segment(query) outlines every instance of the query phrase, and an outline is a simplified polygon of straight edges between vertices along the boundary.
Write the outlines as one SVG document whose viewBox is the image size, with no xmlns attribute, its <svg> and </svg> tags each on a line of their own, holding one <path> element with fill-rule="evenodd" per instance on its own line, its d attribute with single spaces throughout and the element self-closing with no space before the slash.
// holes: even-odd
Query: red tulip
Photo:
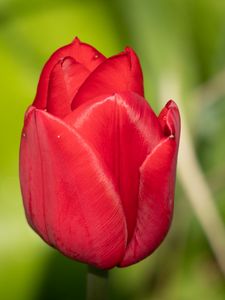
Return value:
<svg viewBox="0 0 225 300">
<path fill-rule="evenodd" d="M 20 179 L 25 211 L 29 224 L 44 240 L 67 256 L 79 261 L 90 264 L 102 269 L 107 269 L 116 266 L 124 267 L 136 263 L 151 254 L 159 245 L 168 231 L 172 216 L 177 154 L 179 140 L 180 122 L 178 108 L 171 99 L 157 117 L 143 96 L 143 86 L 142 73 L 138 58 L 132 49 L 128 48 L 118 55 L 106 58 L 91 46 L 81 42 L 77 38 L 70 44 L 57 50 L 47 62 L 41 74 L 35 99 L 25 116 L 25 122 L 21 139 L 20 160 Z"/>
</svg>

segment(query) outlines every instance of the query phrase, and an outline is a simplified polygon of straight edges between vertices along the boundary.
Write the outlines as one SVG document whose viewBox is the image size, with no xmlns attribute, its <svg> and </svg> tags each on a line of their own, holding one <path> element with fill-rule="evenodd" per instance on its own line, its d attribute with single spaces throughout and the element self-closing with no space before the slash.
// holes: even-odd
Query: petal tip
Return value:
<svg viewBox="0 0 225 300">
<path fill-rule="evenodd" d="M 165 106 L 168 110 L 173 109 L 179 110 L 178 109 L 178 107 L 176 103 L 173 99 L 170 99 L 166 104 Z"/>
<path fill-rule="evenodd" d="M 129 54 L 134 51 L 133 50 L 131 47 L 127 46 L 126 46 L 124 50 L 124 52 Z"/>
<path fill-rule="evenodd" d="M 76 35 L 72 42 L 72 44 L 80 44 L 80 40 Z"/>
<path fill-rule="evenodd" d="M 163 131 L 165 135 L 172 139 L 176 138 L 177 142 L 179 140 L 180 132 L 180 115 L 178 107 L 174 100 L 170 99 L 166 104 L 160 113 L 158 118 L 161 125 Z"/>
</svg>

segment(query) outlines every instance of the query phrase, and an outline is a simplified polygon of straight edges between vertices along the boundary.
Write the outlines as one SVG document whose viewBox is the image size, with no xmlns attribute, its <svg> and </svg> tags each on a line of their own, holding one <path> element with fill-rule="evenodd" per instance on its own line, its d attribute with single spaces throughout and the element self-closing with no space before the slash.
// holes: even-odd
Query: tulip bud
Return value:
<svg viewBox="0 0 225 300">
<path fill-rule="evenodd" d="M 161 243 L 168 231 L 172 219 L 176 166 L 180 129 L 180 120 L 178 108 L 171 99 L 166 105 L 158 117 L 144 98 L 142 72 L 138 58 L 132 49 L 127 48 L 121 54 L 106 58 L 93 47 L 80 41 L 76 38 L 72 43 L 57 50 L 46 63 L 41 74 L 35 99 L 26 112 L 20 150 L 20 180 L 24 206 L 27 219 L 32 228 L 50 245 L 54 247 L 70 258 L 104 269 L 109 269 L 115 266 L 123 267 L 136 263 L 151 254 Z"/>
</svg>

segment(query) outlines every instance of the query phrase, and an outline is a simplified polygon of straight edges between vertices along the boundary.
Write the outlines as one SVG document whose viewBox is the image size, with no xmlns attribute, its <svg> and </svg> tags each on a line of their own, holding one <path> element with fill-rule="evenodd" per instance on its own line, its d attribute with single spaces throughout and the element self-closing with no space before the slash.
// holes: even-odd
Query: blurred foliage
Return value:
<svg viewBox="0 0 225 300">
<path fill-rule="evenodd" d="M 9 300 L 57 300 L 84 299 L 86 266 L 69 260 L 46 245 L 37 237 L 27 225 L 24 216 L 18 180 L 18 150 L 24 112 L 34 97 L 39 74 L 44 62 L 55 49 L 70 42 L 76 34 L 82 40 L 92 44 L 105 54 L 109 56 L 120 51 L 128 44 L 136 50 L 142 62 L 145 80 L 146 94 L 155 110 L 159 111 L 159 83 L 161 78 L 170 71 L 175 72 L 180 81 L 182 89 L 183 103 L 193 137 L 198 157 L 214 196 L 216 205 L 225 222 L 225 162 L 224 158 L 225 148 L 225 93 L 219 95 L 212 90 L 208 102 L 192 96 L 198 87 L 205 84 L 225 68 L 225 1 L 201 0 L 158 0 L 90 1 L 54 0 L 0 0 L 0 40 L 1 76 L 0 126 L 1 130 L 0 167 L 0 299 Z M 160 248 L 152 256 L 138 264 L 125 269 L 115 269 L 111 271 L 110 284 L 110 299 L 150 300 L 213 300 L 223 300 L 225 293 L 225 285 L 224 280 L 203 232 L 178 181 L 173 225 L 168 236 Z"/>
</svg>

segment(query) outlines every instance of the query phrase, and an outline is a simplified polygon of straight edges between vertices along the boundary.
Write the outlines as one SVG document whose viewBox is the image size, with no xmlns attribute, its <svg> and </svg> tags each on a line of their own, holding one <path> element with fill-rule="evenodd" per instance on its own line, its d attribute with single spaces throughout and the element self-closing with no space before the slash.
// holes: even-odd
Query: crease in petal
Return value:
<svg viewBox="0 0 225 300">
<path fill-rule="evenodd" d="M 140 181 L 139 188 L 137 221 L 133 236 L 129 243 L 124 257 L 119 266 L 124 267 L 137 262 L 143 259 L 152 253 L 164 239 L 168 231 L 172 219 L 174 195 L 176 171 L 177 154 L 179 141 L 180 129 L 180 121 L 179 112 L 174 102 L 169 102 L 160 115 L 160 121 L 164 135 L 165 135 L 160 142 L 147 157 L 140 168 Z"/>
<path fill-rule="evenodd" d="M 61 60 L 69 56 L 76 60 L 76 62 L 82 64 L 85 68 L 89 70 L 89 73 L 93 71 L 98 65 L 102 63 L 105 59 L 104 55 L 103 55 L 92 46 L 82 42 L 76 37 L 71 43 L 65 46 L 60 48 L 54 52 L 46 63 L 41 73 L 38 85 L 37 92 L 33 104 L 36 108 L 41 109 L 45 109 L 47 105 L 47 100 L 49 80 L 50 74 L 54 66 Z"/>
<path fill-rule="evenodd" d="M 115 190 L 110 175 L 105 168 L 99 156 L 77 132 L 59 119 L 52 116 L 45 112 L 38 110 L 34 110 L 30 118 L 35 119 L 36 131 L 41 138 L 39 141 L 43 168 L 41 176 L 44 184 L 42 197 L 36 189 L 31 191 L 30 183 L 21 183 L 30 189 L 29 193 L 24 193 L 25 204 L 28 202 L 27 195 L 31 192 L 32 204 L 37 205 L 43 202 L 48 204 L 45 208 L 45 212 L 44 216 L 49 239 L 53 245 L 66 255 L 73 258 L 96 266 L 100 268 L 110 268 L 117 265 L 124 253 L 127 239 L 126 225 L 118 194 Z M 36 172 L 33 168 L 35 157 L 29 157 L 27 164 L 29 167 L 21 172 L 34 172 L 33 177 L 33 184 L 35 187 Z M 31 135 L 35 138 L 35 128 L 31 128 Z M 39 228 L 36 229 L 43 238 L 43 231 L 39 232 Z M 27 138 L 26 143 L 30 144 L 31 140 Z M 35 215 L 36 210 L 32 209 Z M 27 178 L 26 173 L 24 178 Z M 92 180 L 90 184 L 90 177 Z"/>
<path fill-rule="evenodd" d="M 67 57 L 63 59 L 62 68 L 65 75 L 65 82 L 66 84 L 69 97 L 69 104 L 71 105 L 72 100 L 79 88 L 87 77 L 88 77 L 89 73 L 89 71 L 83 64 L 79 63 L 71 57 Z"/>
<path fill-rule="evenodd" d="M 134 51 L 130 48 L 126 48 L 123 52 L 117 55 L 111 57 L 107 59 L 94 70 L 88 77 L 80 88 L 73 100 L 72 105 L 73 110 L 83 103 L 89 100 L 97 97 L 103 95 L 107 95 L 127 91 L 134 92 L 142 96 L 143 96 L 143 79 L 141 67 L 137 56 Z"/>
<path fill-rule="evenodd" d="M 49 83 L 48 95 L 47 102 L 47 111 L 55 116 L 63 118 L 64 117 L 71 112 L 71 103 L 74 96 L 82 83 L 87 77 L 89 75 L 89 71 L 81 64 L 76 62 L 72 57 L 66 57 L 57 63 L 53 68 L 50 74 Z"/>
<path fill-rule="evenodd" d="M 147 155 L 163 137 L 161 128 L 158 119 L 144 98 L 137 94 L 129 92 L 125 92 L 105 97 L 99 97 L 83 104 L 66 117 L 64 121 L 75 128 L 92 146 L 102 158 L 105 162 L 110 174 L 112 174 L 116 189 L 120 196 L 126 218 L 128 233 L 128 242 L 131 237 L 136 223 L 137 204 L 139 180 L 139 168 L 145 159 Z"/>
</svg>

